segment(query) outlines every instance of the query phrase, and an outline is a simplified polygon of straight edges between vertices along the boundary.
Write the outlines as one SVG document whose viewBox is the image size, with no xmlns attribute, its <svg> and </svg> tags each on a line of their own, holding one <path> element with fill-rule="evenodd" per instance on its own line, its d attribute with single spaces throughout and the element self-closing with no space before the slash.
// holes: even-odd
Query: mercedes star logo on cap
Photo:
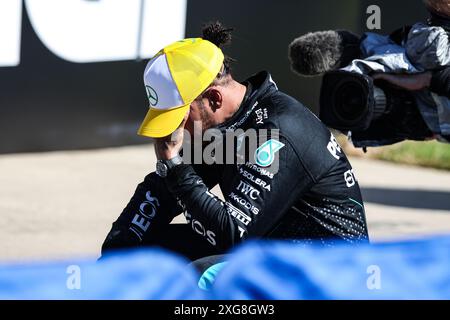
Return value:
<svg viewBox="0 0 450 320">
<path fill-rule="evenodd" d="M 146 84 L 146 89 L 148 98 L 151 106 L 155 106 L 158 102 L 158 96 L 155 90 L 151 87 L 147 85 Z"/>
</svg>

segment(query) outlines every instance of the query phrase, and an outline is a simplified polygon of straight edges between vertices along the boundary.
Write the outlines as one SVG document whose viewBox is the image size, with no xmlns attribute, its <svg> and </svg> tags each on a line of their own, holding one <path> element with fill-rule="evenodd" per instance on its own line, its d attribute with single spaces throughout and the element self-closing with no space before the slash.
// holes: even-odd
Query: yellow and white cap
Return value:
<svg viewBox="0 0 450 320">
<path fill-rule="evenodd" d="M 190 38 L 173 43 L 160 51 L 148 62 L 144 74 L 144 82 L 150 104 L 149 110 L 138 131 L 140 135 L 157 138 L 166 136 L 174 132 L 180 124 L 191 104 L 213 81 L 221 69 L 224 58 L 222 51 L 215 44 L 200 38 Z"/>
</svg>

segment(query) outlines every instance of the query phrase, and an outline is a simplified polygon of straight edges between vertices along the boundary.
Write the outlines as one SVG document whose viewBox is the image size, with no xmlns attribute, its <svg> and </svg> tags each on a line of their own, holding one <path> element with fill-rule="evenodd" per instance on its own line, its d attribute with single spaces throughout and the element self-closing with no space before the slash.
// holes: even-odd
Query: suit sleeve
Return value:
<svg viewBox="0 0 450 320">
<path fill-rule="evenodd" d="M 238 243 L 244 238 L 257 237 L 264 235 L 276 226 L 281 218 L 293 204 L 299 194 L 311 184 L 312 180 L 302 166 L 298 156 L 288 141 L 282 137 L 277 143 L 281 142 L 282 147 L 278 151 L 274 152 L 275 160 L 270 167 L 264 167 L 257 164 L 248 163 L 238 165 L 236 174 L 226 178 L 231 180 L 231 187 L 224 196 L 225 202 L 210 192 L 207 186 L 198 175 L 192 166 L 184 164 L 176 167 L 171 171 L 166 179 L 168 188 L 174 196 L 181 200 L 192 219 L 196 219 L 206 229 L 211 231 L 215 236 L 213 245 L 221 249 L 226 249 Z M 291 179 L 292 175 L 296 175 L 299 179 Z"/>
<path fill-rule="evenodd" d="M 106 250 L 137 246 L 141 244 L 152 231 L 162 226 L 169 224 L 173 218 L 182 212 L 182 207 L 172 195 L 168 191 L 165 183 L 163 179 L 153 172 L 146 176 L 143 182 L 138 185 L 132 197 L 129 202 L 113 225 L 102 247 L 102 253 Z"/>
<path fill-rule="evenodd" d="M 149 236 L 170 223 L 172 219 L 184 211 L 184 207 L 169 191 L 163 179 L 154 172 L 146 176 L 143 182 L 138 185 L 131 199 L 118 218 L 114 223 L 103 244 L 102 251 L 130 247 L 135 247 L 145 243 Z M 213 187 L 217 182 L 217 169 L 201 166 L 196 166 L 196 169 L 209 187 Z"/>
</svg>

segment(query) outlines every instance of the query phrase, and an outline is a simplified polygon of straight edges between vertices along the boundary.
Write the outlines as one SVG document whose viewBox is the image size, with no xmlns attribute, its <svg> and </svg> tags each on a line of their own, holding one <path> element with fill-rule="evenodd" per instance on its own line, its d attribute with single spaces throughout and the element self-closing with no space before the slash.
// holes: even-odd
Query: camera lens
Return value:
<svg viewBox="0 0 450 320">
<path fill-rule="evenodd" d="M 338 119 L 344 123 L 351 124 L 359 121 L 367 112 L 367 94 L 359 82 L 348 80 L 343 81 L 335 87 L 333 94 L 333 112 Z"/>
<path fill-rule="evenodd" d="M 320 117 L 323 122 L 330 127 L 340 130 L 364 131 L 370 126 L 372 122 L 385 114 L 391 109 L 387 108 L 389 100 L 394 104 L 393 98 L 389 99 L 389 92 L 385 91 L 384 87 L 376 87 L 369 76 L 345 71 L 333 71 L 325 74 L 322 82 L 320 103 L 321 107 L 320 112 Z"/>
</svg>

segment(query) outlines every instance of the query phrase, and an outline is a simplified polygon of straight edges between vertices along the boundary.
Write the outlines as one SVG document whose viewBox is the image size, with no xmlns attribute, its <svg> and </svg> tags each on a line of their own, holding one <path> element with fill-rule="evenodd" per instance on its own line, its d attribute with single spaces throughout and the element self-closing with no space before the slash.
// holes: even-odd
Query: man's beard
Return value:
<svg viewBox="0 0 450 320">
<path fill-rule="evenodd" d="M 199 113 L 200 119 L 198 120 L 191 120 L 186 124 L 185 128 L 193 138 L 195 135 L 200 135 L 200 139 L 205 132 L 207 130 L 216 126 L 214 119 L 207 111 L 207 107 L 204 103 L 203 101 L 199 101 Z"/>
<path fill-rule="evenodd" d="M 202 126 L 203 132 L 207 130 L 216 126 L 215 123 L 214 119 L 207 111 L 207 107 L 204 103 L 203 101 L 200 101 L 201 108 L 200 109 L 200 117 L 202 122 Z"/>
</svg>

